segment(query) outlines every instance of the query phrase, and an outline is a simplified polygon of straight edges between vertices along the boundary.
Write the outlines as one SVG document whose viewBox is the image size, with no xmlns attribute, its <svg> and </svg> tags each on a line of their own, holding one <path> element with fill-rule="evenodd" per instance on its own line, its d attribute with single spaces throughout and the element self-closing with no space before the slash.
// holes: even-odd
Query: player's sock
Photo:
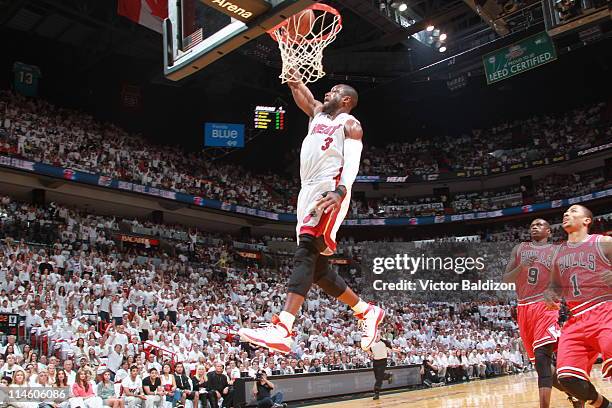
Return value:
<svg viewBox="0 0 612 408">
<path fill-rule="evenodd" d="M 292 331 L 292 327 L 295 320 L 295 316 L 285 311 L 281 311 L 279 315 L 279 319 L 281 323 L 282 323 L 286 326 L 288 331 L 290 332 Z"/>
<path fill-rule="evenodd" d="M 361 314 L 365 313 L 369 305 L 361 299 L 359 299 L 358 303 L 352 307 L 352 310 L 357 314 Z"/>
<path fill-rule="evenodd" d="M 590 401 L 588 403 L 594 407 L 601 408 L 608 408 L 610 407 L 610 403 L 607 399 L 607 398 L 600 394 L 598 394 L 598 398 L 596 400 Z"/>
</svg>

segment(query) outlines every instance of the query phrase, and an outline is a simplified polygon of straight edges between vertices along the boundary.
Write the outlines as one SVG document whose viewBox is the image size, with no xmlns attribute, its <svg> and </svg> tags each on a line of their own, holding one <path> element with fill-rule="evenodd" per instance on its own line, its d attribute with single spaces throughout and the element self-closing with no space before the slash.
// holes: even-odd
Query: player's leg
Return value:
<svg viewBox="0 0 612 408">
<path fill-rule="evenodd" d="M 606 303 L 590 311 L 588 316 L 584 317 L 585 333 L 593 333 L 587 340 L 594 350 L 592 359 L 595 359 L 597 354 L 601 354 L 603 358 L 602 369 L 602 376 L 605 378 L 612 378 L 612 303 Z M 582 393 L 584 397 L 582 400 L 588 402 L 591 406 L 605 408 L 612 407 L 612 403 L 589 382 L 582 381 L 572 381 L 572 387 Z"/>
<path fill-rule="evenodd" d="M 600 320 L 600 323 L 593 329 L 595 329 L 597 348 L 601 353 L 603 360 L 601 369 L 603 378 L 612 379 L 612 302 L 609 301 L 604 304 L 591 311 L 598 313 L 593 320 L 595 321 Z"/>
<path fill-rule="evenodd" d="M 565 391 L 558 381 L 554 372 L 552 362 L 553 356 L 554 344 L 549 344 L 539 347 L 535 351 L 535 366 L 538 377 L 539 398 L 540 404 L 540 408 L 548 408 L 550 405 L 551 391 L 553 386 L 558 389 L 564 392 Z"/>
<path fill-rule="evenodd" d="M 586 402 L 590 405 L 597 408 L 609 408 L 610 404 L 609 400 L 597 391 L 593 384 L 589 381 L 580 378 L 570 377 L 561 377 L 559 380 L 564 388 L 569 393 L 574 397 L 581 401 Z"/>
<path fill-rule="evenodd" d="M 299 238 L 299 244 L 294 257 L 294 267 L 288 283 L 288 295 L 283 310 L 279 315 L 273 317 L 271 326 L 254 329 L 243 328 L 239 332 L 241 339 L 257 345 L 267 347 L 273 350 L 285 353 L 289 352 L 293 343 L 292 336 L 292 330 L 295 317 L 300 309 L 313 283 L 316 264 L 320 257 L 320 251 L 324 249 L 320 240 L 308 234 L 301 234 Z"/>
<path fill-rule="evenodd" d="M 374 341 L 378 331 L 378 327 L 385 315 L 385 311 L 377 306 L 369 304 L 361 299 L 352 289 L 348 287 L 344 281 L 336 272 L 329 269 L 327 257 L 323 256 L 324 261 L 319 264 L 315 273 L 315 282 L 327 293 L 347 305 L 354 311 L 355 315 L 360 321 L 362 332 L 361 346 L 363 350 L 368 350 Z M 325 253 L 333 253 L 336 249 L 336 235 L 348 211 L 351 196 L 347 196 L 342 203 L 340 209 L 331 213 L 331 219 L 322 232 L 323 241 L 326 247 Z"/>
<path fill-rule="evenodd" d="M 572 318 L 564 327 L 559 343 L 557 361 L 557 373 L 559 382 L 564 390 L 573 397 L 594 407 L 603 408 L 609 408 L 609 402 L 603 395 L 599 394 L 591 382 L 589 376 L 592 366 L 597 357 L 599 351 L 590 344 L 597 337 L 585 335 L 591 332 L 592 326 L 596 327 L 605 319 L 595 314 L 593 309 L 588 316 L 584 316 L 579 319 Z"/>
<path fill-rule="evenodd" d="M 371 305 L 362 300 L 346 283 L 343 278 L 334 271 L 329 268 L 328 257 L 321 255 L 317 261 L 315 272 L 315 283 L 330 296 L 334 297 L 351 308 L 354 312 L 356 317 L 360 319 L 360 323 L 362 330 L 362 336 L 361 345 L 362 349 L 368 350 L 375 338 L 378 331 L 378 326 L 384 317 L 385 311 L 375 305 Z"/>
</svg>

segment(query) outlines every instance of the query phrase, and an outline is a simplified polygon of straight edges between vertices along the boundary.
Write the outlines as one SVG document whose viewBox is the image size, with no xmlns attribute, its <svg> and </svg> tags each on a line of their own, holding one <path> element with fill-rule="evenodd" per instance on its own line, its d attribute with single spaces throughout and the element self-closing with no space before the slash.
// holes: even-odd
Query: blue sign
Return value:
<svg viewBox="0 0 612 408">
<path fill-rule="evenodd" d="M 244 147 L 244 124 L 213 123 L 205 123 L 205 146 L 212 147 L 236 147 L 240 148 Z"/>
</svg>

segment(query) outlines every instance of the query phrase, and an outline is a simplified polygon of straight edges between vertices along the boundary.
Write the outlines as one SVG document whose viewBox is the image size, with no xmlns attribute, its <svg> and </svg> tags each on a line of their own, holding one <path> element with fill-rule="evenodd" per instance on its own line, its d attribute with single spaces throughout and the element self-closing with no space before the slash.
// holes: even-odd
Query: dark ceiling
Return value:
<svg viewBox="0 0 612 408">
<path fill-rule="evenodd" d="M 117 15 L 117 0 L 0 0 L 0 28 L 7 39 L 0 57 L 1 87 L 9 87 L 12 63 L 17 60 L 38 65 L 42 68 L 41 95 L 60 104 L 85 110 L 102 119 L 112 120 L 131 130 L 143 132 L 159 143 L 179 143 L 191 150 L 202 148 L 202 124 L 207 121 L 251 123 L 253 105 L 278 103 L 288 107 L 287 118 L 288 130 L 282 134 L 270 133 L 259 136 L 243 150 L 234 154 L 238 161 L 251 160 L 262 166 L 277 164 L 281 160 L 261 161 L 262 157 L 279 158 L 298 147 L 308 120 L 292 105 L 290 94 L 277 78 L 280 61 L 273 41 L 267 36 L 260 37 L 178 84 L 164 78 L 162 66 L 162 40 L 160 35 Z M 544 29 L 539 9 L 529 4 L 504 16 L 510 31 L 502 37 L 475 13 L 467 0 L 405 0 L 414 22 L 405 28 L 379 13 L 376 0 L 331 0 L 343 15 L 344 29 L 325 55 L 325 64 L 328 75 L 311 87 L 316 97 L 338 81 L 352 83 L 360 91 L 360 105 L 354 114 L 363 119 L 370 140 L 377 144 L 406 139 L 415 135 L 459 132 L 472 126 L 483 126 L 510 117 L 525 117 L 537 112 L 560 110 L 610 95 L 610 39 L 562 57 L 558 61 L 494 86 L 486 86 L 481 70 L 483 53 L 509 43 L 526 34 Z M 433 23 L 449 34 L 448 51 L 444 55 L 417 41 L 410 35 Z M 141 86 L 144 104 L 139 112 L 125 112 L 118 105 L 121 84 L 125 82 Z M 446 81 L 457 75 L 464 75 L 466 87 L 451 92 Z"/>
<path fill-rule="evenodd" d="M 412 25 L 403 28 L 390 16 L 381 15 L 378 6 L 380 0 L 333 0 L 328 3 L 339 9 L 343 16 L 344 25 L 342 33 L 328 51 L 327 56 L 330 74 L 341 76 L 349 75 L 358 80 L 369 82 L 381 81 L 411 72 L 442 59 L 454 52 L 486 42 L 498 36 L 470 7 L 465 0 L 406 0 Z M 80 0 L 0 0 L 0 26 L 60 42 L 78 48 L 80 55 L 74 55 L 80 70 L 86 71 L 111 55 L 121 55 L 159 63 L 161 55 L 161 39 L 159 34 L 132 23 L 123 17 L 117 15 L 117 1 Z M 275 44 L 265 35 L 236 51 L 269 66 L 278 66 L 280 61 Z M 431 24 L 441 27 L 449 36 L 447 53 L 443 55 L 409 37 Z M 154 68 L 149 74 L 153 82 L 163 82 L 164 78 Z M 394 13 L 400 2 L 390 3 L 390 8 Z M 530 25 L 542 23 L 533 18 Z M 188 85 L 193 86 L 193 80 L 187 80 Z M 221 72 L 226 70 L 222 64 Z"/>
</svg>

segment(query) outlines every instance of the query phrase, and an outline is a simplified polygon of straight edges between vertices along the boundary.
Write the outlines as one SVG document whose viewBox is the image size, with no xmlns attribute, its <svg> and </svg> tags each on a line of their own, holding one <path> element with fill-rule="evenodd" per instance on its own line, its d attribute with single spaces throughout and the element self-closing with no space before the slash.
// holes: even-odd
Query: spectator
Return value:
<svg viewBox="0 0 612 408">
<path fill-rule="evenodd" d="M 193 391 L 198 394 L 200 400 L 206 405 L 206 400 L 212 404 L 213 404 L 213 401 L 217 401 L 216 396 L 211 395 L 214 393 L 209 393 L 207 389 L 207 378 L 206 367 L 203 365 L 199 365 L 196 370 L 195 376 L 191 379 L 192 383 Z"/>
<path fill-rule="evenodd" d="M 267 379 L 266 371 L 262 370 L 257 373 L 256 380 L 254 383 L 252 392 L 257 401 L 257 408 L 279 408 L 286 407 L 286 405 L 283 401 L 283 394 L 280 392 L 271 395 L 271 391 L 275 388 L 274 384 Z"/>
<path fill-rule="evenodd" d="M 191 381 L 187 375 L 184 371 L 184 365 L 181 363 L 177 363 L 175 366 L 175 371 L 174 375 L 175 377 L 176 389 L 174 399 L 178 401 L 177 408 L 181 408 L 185 406 L 186 399 L 193 400 L 193 407 L 198 407 L 199 397 L 199 393 L 192 389 L 192 385 Z"/>
<path fill-rule="evenodd" d="M 105 370 L 102 376 L 102 380 L 97 384 L 97 394 L 102 400 L 104 406 L 108 406 L 112 408 L 124 408 L 124 399 L 116 397 L 115 384 L 111 380 L 111 370 Z"/>
<path fill-rule="evenodd" d="M 86 408 L 102 408 L 103 406 L 102 399 L 95 394 L 94 387 L 88 374 L 85 370 L 80 370 L 77 375 L 76 381 L 71 388 L 74 399 L 71 402 L 71 406 L 80 406 Z"/>
<path fill-rule="evenodd" d="M 168 397 L 168 401 L 170 401 L 175 405 L 178 399 L 174 400 L 176 388 L 177 390 L 175 377 L 172 372 L 172 368 L 169 363 L 165 363 L 162 367 L 162 372 L 160 380 L 161 382 L 161 386 L 164 392 Z"/>
<path fill-rule="evenodd" d="M 223 407 L 232 407 L 233 403 L 232 399 L 233 395 L 233 390 L 230 389 L 229 381 L 224 371 L 224 365 L 218 361 L 215 365 L 215 371 L 207 373 L 207 389 L 211 397 L 210 399 L 215 407 L 219 405 L 219 401 L 223 398 Z"/>
<path fill-rule="evenodd" d="M 9 354 L 5 356 L 6 362 L 0 369 L 0 377 L 4 378 L 5 377 L 12 378 L 15 372 L 25 370 L 21 366 L 16 363 L 16 356 L 13 354 Z M 12 347 L 8 347 L 11 345 L 9 345 L 5 348 L 12 352 Z"/>
<path fill-rule="evenodd" d="M 144 394 L 142 380 L 138 374 L 139 370 L 137 366 L 131 366 L 127 377 L 123 379 L 121 383 L 122 391 L 122 395 L 124 395 L 124 401 L 128 408 L 139 408 L 143 406 L 143 401 L 147 401 L 147 396 Z"/>
<path fill-rule="evenodd" d="M 164 389 L 163 385 L 158 372 L 154 367 L 149 370 L 149 376 L 142 380 L 142 385 L 144 393 L 146 397 L 145 402 L 145 408 L 162 407 L 166 396 L 168 395 L 168 391 Z"/>
</svg>

